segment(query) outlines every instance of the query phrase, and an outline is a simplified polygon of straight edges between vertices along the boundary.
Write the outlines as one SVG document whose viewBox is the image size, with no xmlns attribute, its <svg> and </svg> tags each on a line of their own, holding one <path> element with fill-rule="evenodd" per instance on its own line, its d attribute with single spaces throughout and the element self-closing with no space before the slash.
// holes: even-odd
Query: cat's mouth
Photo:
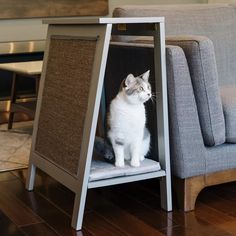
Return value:
<svg viewBox="0 0 236 236">
<path fill-rule="evenodd" d="M 146 102 L 150 99 L 151 99 L 152 95 L 150 94 L 149 94 L 145 97 L 140 98 L 141 102 L 145 103 Z"/>
</svg>

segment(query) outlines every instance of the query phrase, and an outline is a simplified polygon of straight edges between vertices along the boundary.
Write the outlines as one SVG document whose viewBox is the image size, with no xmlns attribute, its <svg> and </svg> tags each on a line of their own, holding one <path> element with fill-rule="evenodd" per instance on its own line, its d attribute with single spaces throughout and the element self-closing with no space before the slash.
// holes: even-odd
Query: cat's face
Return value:
<svg viewBox="0 0 236 236">
<path fill-rule="evenodd" d="M 150 72 L 148 69 L 148 71 L 136 77 L 135 77 L 131 74 L 128 75 L 123 84 L 123 91 L 127 99 L 130 103 L 135 104 L 144 103 L 151 98 L 152 95 L 151 90 L 151 86 L 149 82 L 148 81 Z"/>
</svg>

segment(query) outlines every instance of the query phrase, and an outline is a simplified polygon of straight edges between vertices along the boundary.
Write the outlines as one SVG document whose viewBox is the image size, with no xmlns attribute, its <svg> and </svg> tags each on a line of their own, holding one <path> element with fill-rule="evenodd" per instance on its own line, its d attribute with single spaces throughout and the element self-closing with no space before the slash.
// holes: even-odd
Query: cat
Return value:
<svg viewBox="0 0 236 236">
<path fill-rule="evenodd" d="M 139 167 L 141 160 L 142 162 L 149 151 L 150 145 L 150 133 L 146 127 L 146 116 L 144 104 L 147 101 L 152 97 L 151 86 L 148 80 L 149 80 L 150 71 L 149 70 L 144 73 L 136 77 L 132 74 L 130 74 L 125 78 L 121 84 L 119 93 L 116 96 L 111 102 L 109 109 L 108 123 L 109 129 L 107 134 L 110 141 L 112 145 L 115 157 L 115 166 L 120 167 L 124 167 L 125 163 L 125 160 L 130 160 L 130 165 L 134 167 Z"/>
</svg>

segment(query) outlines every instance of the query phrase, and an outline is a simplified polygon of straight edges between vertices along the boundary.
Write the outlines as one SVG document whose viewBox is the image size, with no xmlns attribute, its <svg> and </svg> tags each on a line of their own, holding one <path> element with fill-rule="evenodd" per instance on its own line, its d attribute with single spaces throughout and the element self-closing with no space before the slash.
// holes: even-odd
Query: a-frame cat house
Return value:
<svg viewBox="0 0 236 236">
<path fill-rule="evenodd" d="M 27 190 L 33 190 L 36 168 L 39 168 L 67 187 L 75 193 L 74 209 L 72 219 L 72 227 L 77 230 L 81 230 L 87 190 L 93 188 L 159 177 L 161 184 L 161 206 L 168 211 L 172 210 L 168 127 L 167 92 L 165 60 L 164 18 L 156 17 L 146 18 L 109 18 L 87 19 L 50 19 L 43 22 L 49 24 L 43 68 L 35 119 L 31 152 L 30 156 L 28 176 L 26 186 Z M 101 168 L 95 168 L 97 164 L 92 161 L 94 141 L 97 124 L 104 79 L 104 75 L 109 47 L 111 35 L 144 35 L 153 36 L 154 40 L 155 76 L 157 100 L 158 152 L 158 157 L 162 170 L 155 169 L 155 162 L 151 161 L 146 165 L 142 164 L 135 172 L 131 167 L 122 169 L 119 175 L 106 175 L 111 173 L 110 165 L 106 164 L 102 167 L 102 175 L 96 173 L 97 169 L 101 172 Z M 105 111 L 103 105 L 101 111 Z"/>
</svg>

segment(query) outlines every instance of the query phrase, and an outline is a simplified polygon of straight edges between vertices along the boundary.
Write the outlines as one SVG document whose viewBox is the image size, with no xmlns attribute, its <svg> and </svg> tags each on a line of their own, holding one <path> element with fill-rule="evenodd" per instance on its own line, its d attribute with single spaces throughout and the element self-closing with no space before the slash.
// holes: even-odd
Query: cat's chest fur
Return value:
<svg viewBox="0 0 236 236">
<path fill-rule="evenodd" d="M 110 111 L 109 122 L 111 130 L 118 135 L 123 136 L 119 138 L 130 139 L 134 138 L 132 137 L 138 135 L 142 135 L 145 126 L 146 118 L 145 112 L 145 108 L 143 104 L 135 105 L 130 104 L 126 102 L 121 98 L 117 96 L 112 102 L 110 106 Z"/>
</svg>

